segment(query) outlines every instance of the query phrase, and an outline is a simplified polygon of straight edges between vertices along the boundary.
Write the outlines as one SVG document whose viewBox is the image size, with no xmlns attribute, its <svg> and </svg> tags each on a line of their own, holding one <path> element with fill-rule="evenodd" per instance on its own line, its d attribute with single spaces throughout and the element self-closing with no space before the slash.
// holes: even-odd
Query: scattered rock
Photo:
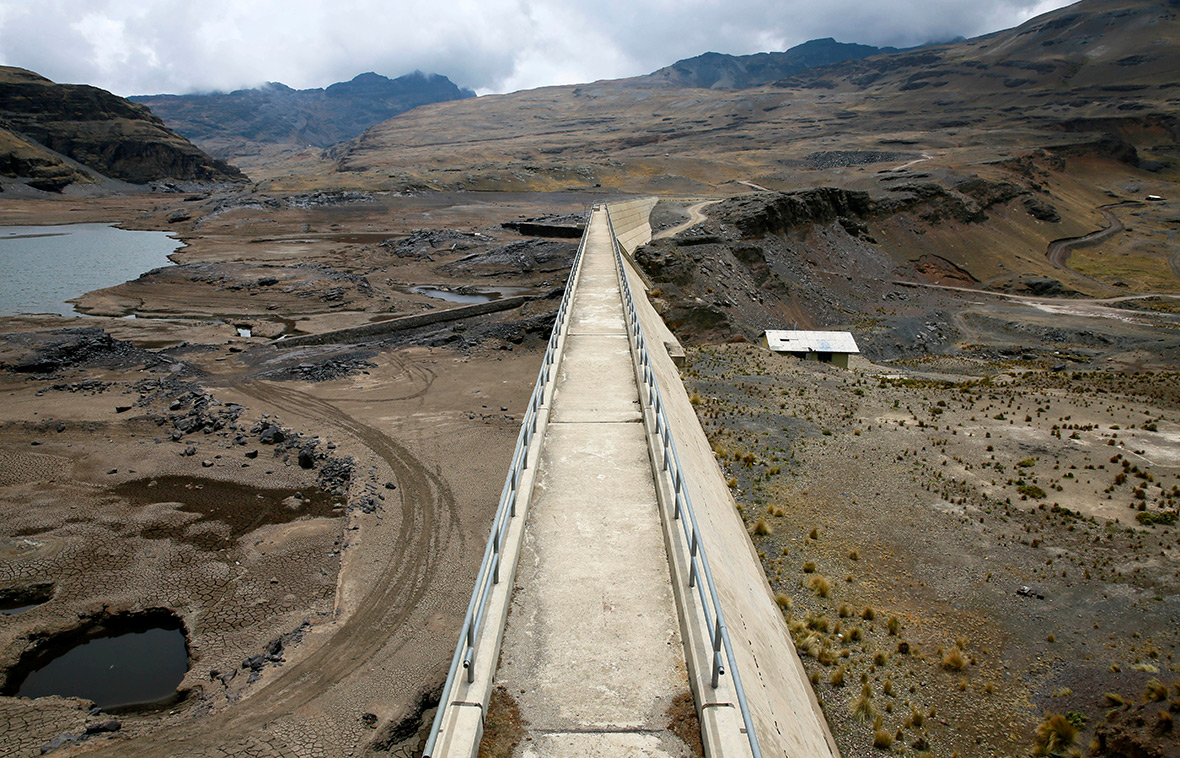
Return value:
<svg viewBox="0 0 1180 758">
<path fill-rule="evenodd" d="M 282 442 L 286 439 L 286 435 L 280 426 L 272 424 L 264 426 L 259 435 L 259 441 L 263 444 L 277 444 Z"/>
<path fill-rule="evenodd" d="M 67 733 L 63 733 L 41 746 L 39 753 L 43 755 L 68 745 L 77 743 L 80 739 L 79 736 Z"/>
<path fill-rule="evenodd" d="M 85 735 L 89 736 L 97 734 L 118 732 L 121 728 L 121 722 L 116 719 L 111 719 L 106 721 L 94 724 L 88 725 L 85 730 Z"/>
</svg>

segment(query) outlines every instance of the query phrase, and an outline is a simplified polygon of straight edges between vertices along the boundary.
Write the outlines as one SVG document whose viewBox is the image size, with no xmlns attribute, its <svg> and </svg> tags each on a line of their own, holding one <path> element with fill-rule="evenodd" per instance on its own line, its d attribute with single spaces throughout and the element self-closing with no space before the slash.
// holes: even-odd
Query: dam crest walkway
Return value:
<svg viewBox="0 0 1180 758">
<path fill-rule="evenodd" d="M 425 754 L 429 756 L 476 756 L 485 727 L 514 742 L 517 756 L 676 756 L 693 754 L 681 736 L 698 722 L 706 756 L 792 755 L 819 758 L 838 755 L 745 530 L 684 391 L 667 346 L 676 342 L 642 294 L 643 283 L 627 254 L 650 239 L 650 199 L 595 208 L 591 213 L 526 414 Z"/>
</svg>

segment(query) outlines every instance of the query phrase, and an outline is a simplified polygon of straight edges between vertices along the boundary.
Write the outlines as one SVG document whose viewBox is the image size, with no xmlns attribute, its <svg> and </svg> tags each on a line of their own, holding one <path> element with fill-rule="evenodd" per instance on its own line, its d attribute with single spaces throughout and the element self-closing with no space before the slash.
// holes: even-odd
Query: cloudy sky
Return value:
<svg viewBox="0 0 1180 758">
<path fill-rule="evenodd" d="M 297 88 L 321 87 L 371 70 L 392 77 L 417 69 L 443 74 L 481 94 L 644 74 L 683 58 L 710 51 L 738 54 L 782 50 L 820 36 L 876 45 L 908 46 L 960 36 L 968 37 L 1017 25 L 1030 17 L 1069 4 L 1070 0 L 596 0 L 275 0 L 0 0 L 0 63 L 28 68 L 59 82 L 89 83 L 123 95 L 228 90 L 275 80 Z"/>
</svg>

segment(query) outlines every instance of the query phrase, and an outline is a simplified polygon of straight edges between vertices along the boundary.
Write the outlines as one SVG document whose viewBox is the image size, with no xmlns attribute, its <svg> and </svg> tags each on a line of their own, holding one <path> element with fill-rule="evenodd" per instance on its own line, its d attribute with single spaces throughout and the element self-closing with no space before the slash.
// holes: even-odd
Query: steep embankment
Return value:
<svg viewBox="0 0 1180 758">
<path fill-rule="evenodd" d="M 683 340 L 696 343 L 757 338 L 767 328 L 852 328 L 870 358 L 898 357 L 953 350 L 967 335 L 957 326 L 966 296 L 954 289 L 996 292 L 996 296 L 1105 297 L 1116 291 L 1173 292 L 1178 288 L 1132 289 L 1134 267 L 1149 264 L 1166 267 L 1171 246 L 1145 244 L 1144 240 L 1165 239 L 1166 211 L 1149 203 L 1128 203 L 1117 210 L 1136 213 L 1134 236 L 1121 233 L 1121 222 L 1102 238 L 1103 281 L 1087 273 L 1053 267 L 1054 240 L 1083 237 L 1100 224 L 1113 193 L 1093 184 L 1094 173 L 1111 178 L 1135 173 L 1117 160 L 1090 155 L 1065 158 L 1039 150 L 987 168 L 987 176 L 939 171 L 938 181 L 912 176 L 887 183 L 888 190 L 873 193 L 829 187 L 787 193 L 757 192 L 711 204 L 707 219 L 637 250 L 634 257 L 654 284 L 653 295 L 662 315 Z M 1052 341 L 1088 343 L 1063 331 Z"/>
<path fill-rule="evenodd" d="M 236 168 L 212 158 L 168 128 L 146 108 L 91 86 L 58 84 L 27 70 L 0 66 L 0 175 L 17 179 L 37 189 L 59 191 L 71 183 L 96 181 L 99 175 L 137 184 L 167 179 L 205 182 L 242 181 L 246 179 Z"/>
</svg>

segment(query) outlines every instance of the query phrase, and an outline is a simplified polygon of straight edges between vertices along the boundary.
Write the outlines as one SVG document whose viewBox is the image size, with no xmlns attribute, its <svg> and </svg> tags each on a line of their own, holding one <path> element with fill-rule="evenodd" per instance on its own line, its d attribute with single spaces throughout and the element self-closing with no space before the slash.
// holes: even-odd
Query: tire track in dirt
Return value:
<svg viewBox="0 0 1180 758">
<path fill-rule="evenodd" d="M 428 593 L 451 552 L 462 547 L 463 537 L 455 516 L 455 500 L 448 484 L 403 447 L 379 431 L 350 416 L 332 404 L 299 391 L 266 383 L 245 381 L 234 388 L 290 415 L 314 421 L 320 428 L 333 429 L 353 437 L 389 466 L 400 491 L 400 523 L 394 537 L 399 560 L 388 562 L 386 570 L 375 578 L 353 614 L 326 640 L 303 659 L 275 671 L 275 677 L 241 703 L 211 716 L 125 741 L 120 740 L 89 755 L 230 755 L 234 748 L 262 735 L 267 723 L 308 705 L 376 656 L 399 625 L 405 622 Z"/>
</svg>

